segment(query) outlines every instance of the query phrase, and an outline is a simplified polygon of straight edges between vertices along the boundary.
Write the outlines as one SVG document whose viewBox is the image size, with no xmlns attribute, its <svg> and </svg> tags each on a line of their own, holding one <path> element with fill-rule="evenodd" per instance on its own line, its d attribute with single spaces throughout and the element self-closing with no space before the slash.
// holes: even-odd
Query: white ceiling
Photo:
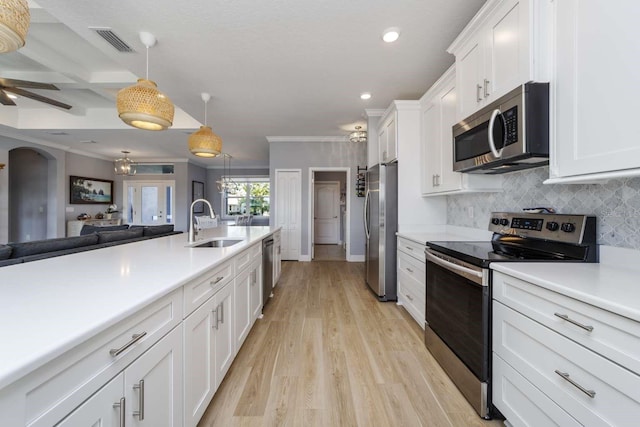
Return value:
<svg viewBox="0 0 640 427">
<path fill-rule="evenodd" d="M 223 150 L 233 156 L 234 167 L 268 166 L 268 137 L 297 137 L 320 140 L 344 136 L 358 124 L 365 124 L 364 109 L 385 109 L 393 99 L 418 99 L 454 60 L 445 50 L 485 0 L 198 0 L 114 0 L 103 1 L 31 0 L 32 22 L 25 47 L 15 52 L 0 55 L 0 77 L 55 83 L 62 91 L 34 91 L 75 106 L 68 112 L 23 98 L 17 100 L 18 107 L 0 106 L 0 134 L 36 142 L 53 143 L 70 150 L 87 153 L 107 159 L 117 158 L 121 150 L 129 150 L 134 160 L 187 159 L 203 166 L 219 166 L 221 159 L 204 160 L 188 154 L 187 136 L 204 121 L 204 106 L 199 93 L 210 92 L 207 122 L 223 139 Z M 149 50 L 149 77 L 178 106 L 172 129 L 161 133 L 129 128 L 118 119 L 115 107 L 115 93 L 146 74 L 145 49 L 138 36 L 139 31 L 153 32 L 159 43 Z M 109 27 L 136 52 L 119 53 L 88 27 Z M 395 26 L 402 32 L 399 41 L 388 45 L 381 40 L 382 31 Z M 373 96 L 368 102 L 359 99 L 360 92 L 371 92 Z"/>
</svg>

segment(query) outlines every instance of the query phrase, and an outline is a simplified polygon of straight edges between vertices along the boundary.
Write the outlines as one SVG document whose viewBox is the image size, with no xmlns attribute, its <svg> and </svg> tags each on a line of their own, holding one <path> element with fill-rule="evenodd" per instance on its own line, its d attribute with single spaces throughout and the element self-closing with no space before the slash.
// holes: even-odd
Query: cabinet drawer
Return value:
<svg viewBox="0 0 640 427">
<path fill-rule="evenodd" d="M 413 257 L 402 252 L 398 251 L 397 268 L 399 272 L 401 271 L 409 275 L 415 280 L 423 285 L 421 291 L 424 296 L 425 293 L 424 284 L 426 281 L 425 263 L 418 261 Z"/>
<path fill-rule="evenodd" d="M 493 305 L 493 350 L 500 357 L 579 422 L 587 426 L 636 426 L 640 415 L 640 377 L 584 347 L 494 300 Z M 569 378 L 563 378 L 562 374 L 566 374 Z"/>
<path fill-rule="evenodd" d="M 560 427 L 578 427 L 582 425 L 535 387 L 493 352 L 493 403 L 509 421 L 513 426 Z"/>
<path fill-rule="evenodd" d="M 229 260 L 220 265 L 184 286 L 184 317 L 186 317 L 213 295 L 227 283 L 233 279 L 233 261 Z"/>
<path fill-rule="evenodd" d="M 425 245 L 420 244 L 403 238 L 398 238 L 397 249 L 402 252 L 411 256 L 425 264 L 425 257 L 424 253 L 425 249 Z"/>
<path fill-rule="evenodd" d="M 235 262 L 235 273 L 236 275 L 249 266 L 254 259 L 261 257 L 262 251 L 262 243 L 260 242 L 248 248 L 239 254 L 234 258 Z"/>
<path fill-rule="evenodd" d="M 26 377 L 17 384 L 16 392 L 20 395 L 18 404 L 24 405 L 25 420 L 21 425 L 50 427 L 79 405 L 159 340 L 182 321 L 183 296 L 181 287 L 179 289 L 64 354 Z M 121 349 L 121 353 L 112 355 L 111 350 Z M 145 333 L 139 340 L 133 337 Z"/>
<path fill-rule="evenodd" d="M 424 285 L 418 282 L 407 273 L 399 270 L 398 275 L 398 302 L 405 307 L 405 308 L 422 328 L 424 328 L 425 322 L 425 314 L 426 302 Z"/>
<path fill-rule="evenodd" d="M 640 375 L 640 323 L 549 290 L 537 286 L 533 284 L 495 271 L 493 277 L 493 297 L 498 300 L 529 317 L 635 372 Z M 571 322 L 574 321 L 593 330 L 587 330 Z M 569 320 L 563 318 L 558 316 L 567 316 Z"/>
</svg>

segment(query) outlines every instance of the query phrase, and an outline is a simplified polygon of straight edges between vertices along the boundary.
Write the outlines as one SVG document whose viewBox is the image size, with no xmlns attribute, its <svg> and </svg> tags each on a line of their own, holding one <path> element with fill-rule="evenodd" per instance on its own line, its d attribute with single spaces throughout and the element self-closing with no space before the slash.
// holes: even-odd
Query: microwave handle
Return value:
<svg viewBox="0 0 640 427">
<path fill-rule="evenodd" d="M 496 148 L 495 143 L 493 136 L 493 128 L 497 117 L 502 114 L 500 109 L 495 109 L 492 113 L 489 123 L 488 128 L 488 140 L 491 151 L 496 158 L 501 158 L 504 147 L 504 143 L 502 148 L 498 151 Z"/>
</svg>

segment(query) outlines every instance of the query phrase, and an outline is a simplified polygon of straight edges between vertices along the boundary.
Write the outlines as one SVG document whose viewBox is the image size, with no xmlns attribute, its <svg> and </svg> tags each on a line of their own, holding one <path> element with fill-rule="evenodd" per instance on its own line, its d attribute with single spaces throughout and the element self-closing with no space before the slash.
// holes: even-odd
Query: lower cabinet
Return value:
<svg viewBox="0 0 640 427">
<path fill-rule="evenodd" d="M 252 324 L 257 319 L 262 317 L 263 299 L 263 289 L 262 264 L 260 260 L 255 260 L 251 267 L 250 301 Z"/>
<path fill-rule="evenodd" d="M 177 327 L 168 334 L 67 417 L 58 425 L 66 427 L 95 425 L 116 426 L 134 426 L 151 425 L 155 427 L 176 427 L 182 425 L 182 337 L 182 328 Z"/>
<path fill-rule="evenodd" d="M 273 268 L 273 282 L 272 280 L 273 287 L 275 287 L 280 277 L 281 273 L 282 251 L 281 234 L 278 230 L 274 235 L 274 249 L 273 247 L 274 252 L 273 257 L 274 257 Z"/>
<path fill-rule="evenodd" d="M 398 304 L 403 306 L 424 330 L 426 315 L 426 278 L 424 254 L 425 246 L 404 238 L 398 237 L 397 248 L 397 260 Z"/>
</svg>

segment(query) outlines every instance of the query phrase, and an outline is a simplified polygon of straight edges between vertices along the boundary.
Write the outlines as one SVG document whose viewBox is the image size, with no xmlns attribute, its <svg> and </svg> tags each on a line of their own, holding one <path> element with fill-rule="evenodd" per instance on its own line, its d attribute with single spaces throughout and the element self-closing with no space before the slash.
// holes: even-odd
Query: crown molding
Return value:
<svg viewBox="0 0 640 427">
<path fill-rule="evenodd" d="M 307 142 L 349 142 L 347 136 L 267 136 L 266 138 L 269 143 L 280 142 L 292 142 L 296 143 Z"/>
</svg>

